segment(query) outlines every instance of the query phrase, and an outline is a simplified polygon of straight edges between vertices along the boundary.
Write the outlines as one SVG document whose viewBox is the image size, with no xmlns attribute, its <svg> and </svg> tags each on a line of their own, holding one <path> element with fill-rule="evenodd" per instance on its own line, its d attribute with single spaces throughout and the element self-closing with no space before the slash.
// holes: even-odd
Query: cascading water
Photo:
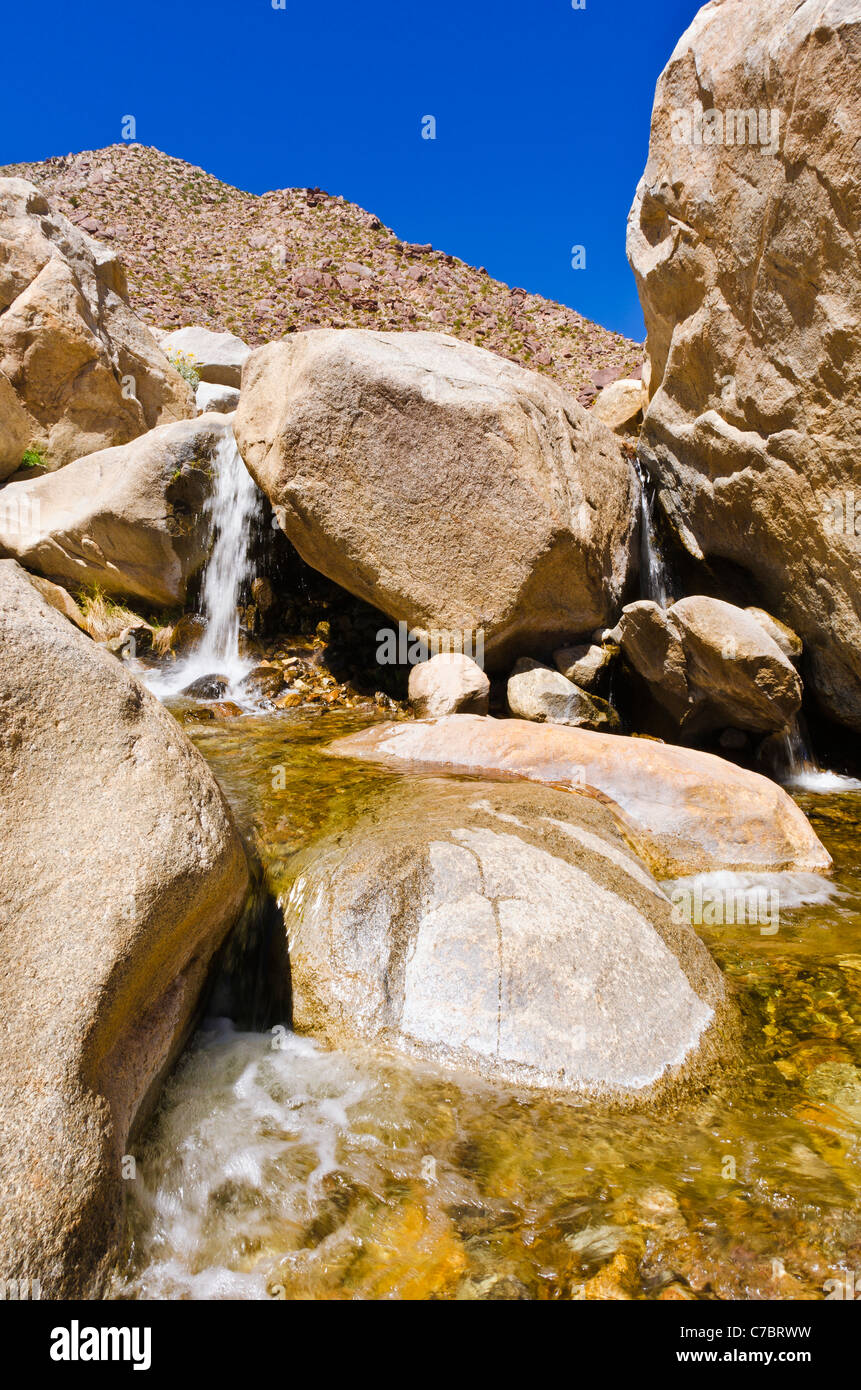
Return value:
<svg viewBox="0 0 861 1390">
<path fill-rule="evenodd" d="M 638 457 L 635 464 L 640 483 L 640 561 L 641 597 L 658 603 L 662 607 L 668 607 L 672 600 L 668 572 L 658 543 L 654 519 L 654 491 L 645 469 Z"/>
<path fill-rule="evenodd" d="M 200 613 L 205 622 L 204 638 L 191 655 L 166 672 L 153 676 L 147 683 L 159 697 L 176 695 L 199 678 L 210 675 L 224 676 L 229 684 L 227 693 L 232 693 L 255 663 L 240 655 L 238 606 L 243 586 L 252 576 L 251 545 L 255 522 L 260 514 L 262 497 L 243 460 L 231 432 L 218 445 L 213 461 L 214 485 L 205 509 L 214 540 L 204 575 L 200 601 Z"/>
<path fill-rule="evenodd" d="M 811 791 L 823 793 L 860 790 L 861 783 L 856 779 L 823 769 L 809 747 L 803 717 L 799 715 L 792 721 L 783 738 L 778 776 L 785 785 L 803 791 Z"/>
</svg>

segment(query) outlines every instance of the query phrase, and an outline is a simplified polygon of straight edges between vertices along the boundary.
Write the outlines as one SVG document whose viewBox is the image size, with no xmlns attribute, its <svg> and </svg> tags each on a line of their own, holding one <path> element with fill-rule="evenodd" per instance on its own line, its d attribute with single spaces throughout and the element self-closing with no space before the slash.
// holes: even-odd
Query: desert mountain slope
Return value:
<svg viewBox="0 0 861 1390">
<path fill-rule="evenodd" d="M 315 189 L 286 189 L 257 196 L 226 185 L 208 173 L 150 147 L 122 144 L 36 163 L 5 166 L 0 174 L 32 180 L 75 223 L 116 248 L 127 267 L 132 307 L 153 327 L 173 328 L 192 323 L 234 332 L 253 345 L 302 328 L 321 326 L 446 331 L 553 377 L 588 405 L 606 380 L 639 371 L 642 347 L 587 320 L 569 308 L 507 286 L 444 252 L 404 243 L 369 211 Z"/>
</svg>

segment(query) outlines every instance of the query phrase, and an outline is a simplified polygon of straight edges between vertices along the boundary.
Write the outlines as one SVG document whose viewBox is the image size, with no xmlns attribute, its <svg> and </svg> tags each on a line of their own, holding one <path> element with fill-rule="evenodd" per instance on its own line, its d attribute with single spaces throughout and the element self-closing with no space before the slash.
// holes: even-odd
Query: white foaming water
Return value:
<svg viewBox="0 0 861 1390">
<path fill-rule="evenodd" d="M 371 1062 L 361 1052 L 327 1051 L 312 1040 L 279 1029 L 267 1034 L 237 1033 L 228 1020 L 213 1020 L 207 1026 L 169 1084 L 158 1124 L 139 1162 L 134 1195 L 134 1268 L 116 1275 L 111 1296 L 150 1299 L 264 1299 L 276 1296 L 282 1279 L 314 1278 L 315 1268 L 361 1245 L 361 1234 L 344 1225 L 327 1240 L 309 1243 L 301 1237 L 329 1208 L 333 1177 L 349 1175 L 364 1191 L 383 1192 L 394 1150 L 401 1175 L 420 1174 L 428 1135 L 406 1117 L 400 1072 Z M 440 1183 L 441 1201 L 453 1200 L 444 1183 Z"/>
<path fill-rule="evenodd" d="M 823 794 L 829 794 L 861 790 L 861 781 L 820 768 L 819 764 L 807 744 L 800 723 L 795 719 L 784 737 L 784 765 L 781 777 L 783 785 L 799 790 Z"/>
<path fill-rule="evenodd" d="M 219 443 L 213 462 L 214 485 L 205 507 L 214 543 L 205 570 L 199 609 L 206 625 L 203 641 L 189 657 L 168 670 L 150 675 L 145 682 L 160 699 L 178 694 L 198 678 L 213 674 L 225 676 L 229 683 L 228 695 L 235 695 L 235 689 L 255 663 L 240 656 L 238 604 L 243 583 L 251 577 L 250 547 L 254 522 L 260 512 L 261 494 L 244 463 L 231 432 Z"/>
<path fill-rule="evenodd" d="M 731 895 L 737 893 L 751 893 L 757 890 L 778 895 L 781 909 L 788 909 L 827 904 L 845 895 L 833 881 L 819 874 L 787 871 L 774 873 L 717 871 L 661 882 L 661 887 L 668 897 L 681 890 L 695 891 L 699 889 L 705 894 Z"/>
</svg>

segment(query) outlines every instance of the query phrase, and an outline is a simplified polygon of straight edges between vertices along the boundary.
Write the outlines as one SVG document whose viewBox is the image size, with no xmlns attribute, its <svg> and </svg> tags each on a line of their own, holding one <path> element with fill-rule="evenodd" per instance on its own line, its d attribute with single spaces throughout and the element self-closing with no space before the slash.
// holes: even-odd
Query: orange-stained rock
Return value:
<svg viewBox="0 0 861 1390">
<path fill-rule="evenodd" d="M 327 751 L 337 756 L 474 772 L 509 774 L 569 788 L 588 787 L 612 802 L 633 844 L 657 875 L 675 876 L 724 868 L 738 871 L 827 870 L 832 860 L 802 812 L 782 788 L 759 774 L 744 770 L 714 755 L 642 739 L 620 737 L 571 728 L 476 716 L 458 715 L 432 721 L 379 725 L 334 742 Z"/>
</svg>

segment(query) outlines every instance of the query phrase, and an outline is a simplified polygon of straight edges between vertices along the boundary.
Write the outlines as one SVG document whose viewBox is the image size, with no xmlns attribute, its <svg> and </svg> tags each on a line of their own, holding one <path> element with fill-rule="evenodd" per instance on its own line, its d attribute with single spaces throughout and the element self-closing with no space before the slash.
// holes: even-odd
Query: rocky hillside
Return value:
<svg viewBox="0 0 861 1390">
<path fill-rule="evenodd" d="M 0 175 L 24 177 L 42 188 L 55 206 L 85 230 L 114 247 L 127 267 L 132 307 L 153 327 L 174 328 L 191 323 L 233 332 L 253 345 L 305 328 L 321 326 L 446 331 L 553 377 L 589 406 L 601 385 L 639 372 L 642 347 L 587 320 L 569 308 L 494 280 L 486 273 L 429 246 L 404 243 L 373 214 L 318 189 L 283 189 L 259 196 L 228 186 L 204 171 L 152 148 L 122 144 L 36 163 L 5 166 Z"/>
</svg>

